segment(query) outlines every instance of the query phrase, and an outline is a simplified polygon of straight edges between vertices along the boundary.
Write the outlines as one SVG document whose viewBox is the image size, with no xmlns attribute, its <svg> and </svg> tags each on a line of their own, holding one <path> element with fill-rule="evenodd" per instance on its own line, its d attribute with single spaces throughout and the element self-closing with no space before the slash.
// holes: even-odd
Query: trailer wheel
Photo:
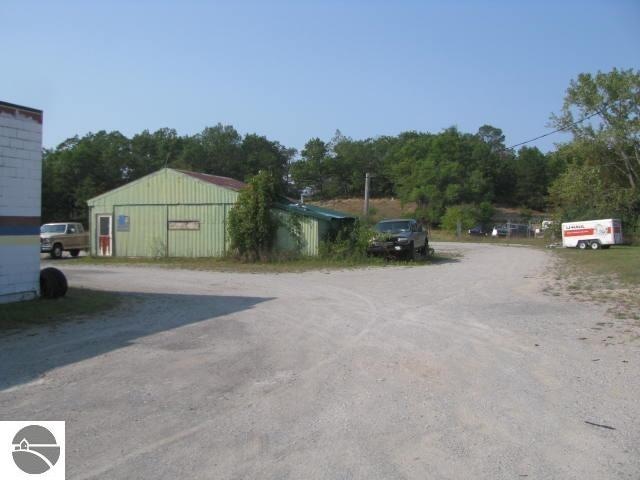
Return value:
<svg viewBox="0 0 640 480">
<path fill-rule="evenodd" d="M 598 250 L 600 247 L 600 243 L 596 240 L 591 242 L 590 246 L 592 250 Z"/>
<path fill-rule="evenodd" d="M 587 243 L 583 241 L 579 241 L 577 247 L 582 250 L 585 250 L 587 247 Z"/>
</svg>

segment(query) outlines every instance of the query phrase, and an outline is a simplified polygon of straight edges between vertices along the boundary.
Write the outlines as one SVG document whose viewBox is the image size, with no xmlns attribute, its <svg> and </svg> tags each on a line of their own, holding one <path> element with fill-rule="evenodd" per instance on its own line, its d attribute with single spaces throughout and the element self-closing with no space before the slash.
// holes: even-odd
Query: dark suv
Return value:
<svg viewBox="0 0 640 480">
<path fill-rule="evenodd" d="M 414 219 L 390 219 L 380 221 L 374 226 L 375 234 L 369 244 L 367 251 L 370 254 L 381 254 L 387 256 L 394 256 L 403 257 L 411 259 L 415 258 L 417 253 L 428 254 L 429 250 L 427 235 L 422 226 Z"/>
</svg>

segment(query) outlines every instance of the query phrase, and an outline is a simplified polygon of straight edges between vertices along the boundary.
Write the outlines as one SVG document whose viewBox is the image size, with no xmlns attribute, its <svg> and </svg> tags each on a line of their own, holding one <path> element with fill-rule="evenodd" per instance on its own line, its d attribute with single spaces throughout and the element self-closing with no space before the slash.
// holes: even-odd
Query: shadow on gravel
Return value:
<svg viewBox="0 0 640 480">
<path fill-rule="evenodd" d="M 77 317 L 35 326 L 27 324 L 17 333 L 0 337 L 0 391 L 16 385 L 37 379 L 52 369 L 89 359 L 136 343 L 137 339 L 162 332 L 203 322 L 203 335 L 216 339 L 221 337 L 242 335 L 243 323 L 225 316 L 252 308 L 259 304 L 274 299 L 266 297 L 128 293 L 115 291 L 123 300 L 116 310 L 87 317 Z M 185 351 L 189 348 L 185 341 Z"/>
<path fill-rule="evenodd" d="M 436 255 L 432 257 L 421 262 L 436 265 L 442 264 L 459 263 L 461 259 L 455 257 L 441 256 Z"/>
</svg>

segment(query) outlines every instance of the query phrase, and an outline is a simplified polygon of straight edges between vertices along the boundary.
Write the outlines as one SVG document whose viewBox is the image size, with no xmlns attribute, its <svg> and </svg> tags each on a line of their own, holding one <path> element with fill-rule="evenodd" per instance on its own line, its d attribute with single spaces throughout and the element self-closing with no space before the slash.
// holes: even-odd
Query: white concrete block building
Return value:
<svg viewBox="0 0 640 480">
<path fill-rule="evenodd" d="M 42 135 L 43 111 L 0 101 L 0 303 L 29 299 L 38 296 L 39 290 L 40 255 L 39 234 L 41 207 Z"/>
</svg>

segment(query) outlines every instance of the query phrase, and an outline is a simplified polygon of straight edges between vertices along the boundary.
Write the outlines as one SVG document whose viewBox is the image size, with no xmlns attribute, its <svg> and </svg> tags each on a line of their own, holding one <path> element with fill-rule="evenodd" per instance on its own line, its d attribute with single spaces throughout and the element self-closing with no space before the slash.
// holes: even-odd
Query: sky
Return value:
<svg viewBox="0 0 640 480">
<path fill-rule="evenodd" d="M 474 134 L 481 125 L 489 124 L 502 129 L 508 146 L 550 131 L 549 114 L 560 111 L 567 86 L 579 73 L 640 68 L 640 1 L 441 1 L 306 1 L 220 2 L 191 1 L 85 2 L 4 0 L 0 1 L 0 100 L 44 110 L 44 146 L 51 149 L 67 138 L 101 130 L 118 130 L 129 137 L 146 129 L 175 128 L 179 134 L 194 134 L 218 123 L 234 126 L 240 133 L 256 133 L 300 150 L 311 137 L 329 140 L 337 130 L 356 140 L 410 130 L 437 132 L 452 126 Z M 570 137 L 559 133 L 532 143 L 547 152 Z"/>
</svg>

